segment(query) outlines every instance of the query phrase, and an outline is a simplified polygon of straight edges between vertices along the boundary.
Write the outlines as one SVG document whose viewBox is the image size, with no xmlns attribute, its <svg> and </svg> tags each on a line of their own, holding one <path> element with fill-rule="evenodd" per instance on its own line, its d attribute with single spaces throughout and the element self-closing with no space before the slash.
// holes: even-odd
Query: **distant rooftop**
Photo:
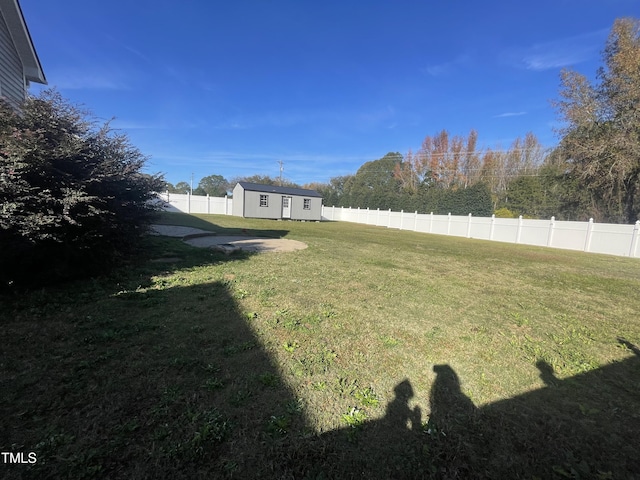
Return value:
<svg viewBox="0 0 640 480">
<path fill-rule="evenodd" d="M 242 186 L 244 190 L 271 193 L 275 193 L 287 195 L 291 195 L 311 197 L 323 197 L 319 193 L 313 190 L 289 187 L 283 187 L 271 185 L 266 185 L 247 182 L 237 182 Z"/>
</svg>

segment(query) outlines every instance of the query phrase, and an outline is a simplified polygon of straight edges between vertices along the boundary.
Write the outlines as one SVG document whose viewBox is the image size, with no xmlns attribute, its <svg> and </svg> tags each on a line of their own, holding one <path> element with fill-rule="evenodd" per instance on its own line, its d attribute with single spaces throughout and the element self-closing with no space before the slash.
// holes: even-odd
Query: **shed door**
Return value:
<svg viewBox="0 0 640 480">
<path fill-rule="evenodd" d="M 284 196 L 283 198 L 282 196 L 282 218 L 291 218 L 291 197 Z"/>
</svg>

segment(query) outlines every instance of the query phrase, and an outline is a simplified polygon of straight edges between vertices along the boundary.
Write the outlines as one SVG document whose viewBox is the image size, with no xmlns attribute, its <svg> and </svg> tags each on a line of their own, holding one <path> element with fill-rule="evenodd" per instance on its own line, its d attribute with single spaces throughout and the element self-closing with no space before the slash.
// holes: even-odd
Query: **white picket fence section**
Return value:
<svg viewBox="0 0 640 480">
<path fill-rule="evenodd" d="M 549 220 L 525 219 L 521 217 L 516 219 L 466 216 L 422 214 L 399 211 L 361 209 L 323 206 L 322 219 L 328 221 L 343 221 L 425 233 L 447 235 L 504 242 L 557 248 L 640 258 L 640 220 L 633 225 L 605 224 L 596 223 L 591 220 L 587 222 L 557 221 L 553 217 Z M 175 194 L 166 192 L 159 195 L 167 211 L 190 213 L 232 215 L 232 200 L 227 197 L 215 197 L 184 194 Z"/>
<path fill-rule="evenodd" d="M 185 194 L 178 194 L 165 192 L 158 195 L 164 204 L 164 209 L 167 211 L 204 214 L 215 214 L 232 215 L 232 199 L 226 197 L 216 197 Z"/>
<path fill-rule="evenodd" d="M 423 214 L 385 210 L 373 210 L 323 206 L 322 219 L 330 221 L 344 221 L 426 233 L 447 235 L 478 239 L 549 247 L 640 258 L 640 220 L 633 225 L 605 224 L 595 223 L 592 219 L 587 222 L 557 221 L 553 217 L 549 220 L 525 219 L 521 217 L 513 219 L 490 217 L 482 217 L 445 215 Z"/>
</svg>

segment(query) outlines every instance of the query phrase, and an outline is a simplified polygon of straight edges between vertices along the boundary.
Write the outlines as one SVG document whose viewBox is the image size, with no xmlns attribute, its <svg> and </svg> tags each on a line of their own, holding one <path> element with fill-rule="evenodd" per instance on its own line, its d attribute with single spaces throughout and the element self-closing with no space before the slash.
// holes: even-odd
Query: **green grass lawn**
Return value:
<svg viewBox="0 0 640 480">
<path fill-rule="evenodd" d="M 37 464 L 0 464 L 0 476 L 7 478 L 309 478 L 636 478 L 640 476 L 640 260 L 415 233 L 347 223 L 275 222 L 224 216 L 164 214 L 161 223 L 193 226 L 222 233 L 242 233 L 291 238 L 308 243 L 308 249 L 290 253 L 226 255 L 209 250 L 192 248 L 175 239 L 153 237 L 141 261 L 110 276 L 2 298 L 0 402 L 0 451 L 37 453 Z"/>
</svg>

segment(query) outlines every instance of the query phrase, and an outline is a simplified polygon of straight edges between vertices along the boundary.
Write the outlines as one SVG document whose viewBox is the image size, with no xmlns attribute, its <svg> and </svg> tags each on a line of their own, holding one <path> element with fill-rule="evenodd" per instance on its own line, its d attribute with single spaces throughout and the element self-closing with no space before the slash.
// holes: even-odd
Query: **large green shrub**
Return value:
<svg viewBox="0 0 640 480">
<path fill-rule="evenodd" d="M 493 210 L 490 189 L 483 183 L 479 183 L 465 189 L 445 189 L 437 187 L 428 187 L 420 191 L 417 210 L 427 213 L 432 212 L 436 214 L 468 215 L 470 213 L 475 216 L 490 216 Z"/>
<path fill-rule="evenodd" d="M 157 208 L 150 202 L 154 191 L 161 191 L 163 178 L 142 173 L 146 158 L 131 144 L 125 135 L 114 133 L 107 124 L 99 128 L 87 113 L 68 103 L 57 92 L 47 91 L 39 96 L 26 99 L 19 113 L 0 100 L 0 255 L 0 287 L 14 284 L 42 284 L 73 277 L 97 273 L 115 264 L 134 250 Z"/>
</svg>

